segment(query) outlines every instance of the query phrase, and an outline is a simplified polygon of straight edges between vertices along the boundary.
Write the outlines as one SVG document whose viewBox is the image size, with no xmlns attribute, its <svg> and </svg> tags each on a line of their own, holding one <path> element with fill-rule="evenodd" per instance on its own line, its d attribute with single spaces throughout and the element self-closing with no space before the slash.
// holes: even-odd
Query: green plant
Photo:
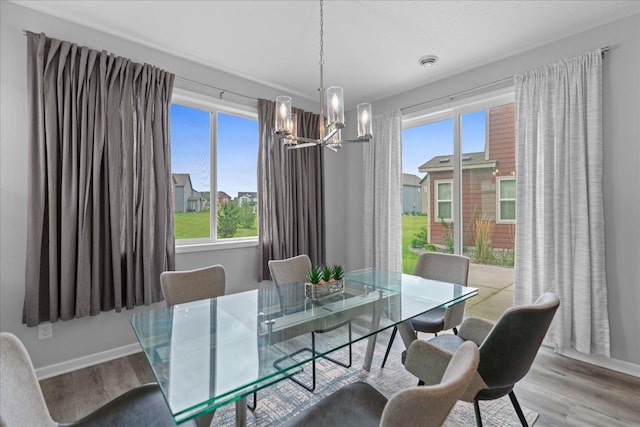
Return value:
<svg viewBox="0 0 640 427">
<path fill-rule="evenodd" d="M 321 271 L 321 275 L 322 279 L 324 282 L 328 282 L 331 280 L 332 276 L 332 268 L 328 266 L 323 266 Z"/>
<path fill-rule="evenodd" d="M 478 263 L 485 264 L 492 263 L 495 259 L 495 255 L 492 248 L 491 236 L 492 236 L 494 228 L 494 223 L 490 218 L 485 216 L 483 218 L 475 220 L 475 244 L 474 261 Z"/>
<path fill-rule="evenodd" d="M 411 247 L 416 248 L 423 248 L 427 242 L 427 228 L 425 227 L 421 227 L 419 232 L 415 233 L 413 238 L 411 242 Z"/>
<path fill-rule="evenodd" d="M 340 265 L 334 265 L 332 269 L 332 278 L 338 281 L 342 279 L 344 275 L 344 270 L 342 266 Z"/>
<path fill-rule="evenodd" d="M 254 226 L 256 218 L 256 213 L 253 206 L 247 201 L 244 199 L 239 209 L 239 218 L 240 224 L 242 228 L 251 228 Z"/>
<path fill-rule="evenodd" d="M 233 202 L 227 202 L 217 209 L 217 226 L 218 236 L 222 238 L 228 238 L 234 236 L 240 222 L 240 217 L 239 206 Z"/>
<path fill-rule="evenodd" d="M 319 267 L 312 267 L 308 274 L 307 278 L 311 284 L 317 284 L 320 282 L 321 278 L 321 271 Z"/>
<path fill-rule="evenodd" d="M 452 222 L 447 222 L 442 218 L 440 216 L 439 220 L 443 228 L 443 233 L 442 237 L 445 245 L 445 252 L 452 254 L 454 253 L 454 235 L 453 231 L 454 223 Z"/>
<path fill-rule="evenodd" d="M 431 252 L 436 252 L 437 250 L 436 246 L 434 244 L 428 243 L 425 246 L 426 251 Z"/>
</svg>

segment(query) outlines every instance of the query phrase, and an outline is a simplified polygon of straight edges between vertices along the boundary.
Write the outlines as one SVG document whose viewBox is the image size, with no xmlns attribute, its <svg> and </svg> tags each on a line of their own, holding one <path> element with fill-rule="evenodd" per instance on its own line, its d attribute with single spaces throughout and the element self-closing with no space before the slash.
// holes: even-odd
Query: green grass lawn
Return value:
<svg viewBox="0 0 640 427">
<path fill-rule="evenodd" d="M 209 238 L 210 234 L 210 211 L 204 211 L 200 212 L 178 212 L 174 213 L 174 229 L 175 239 Z M 251 228 L 244 228 L 238 227 L 233 237 L 241 237 L 258 236 L 257 223 Z"/>
<path fill-rule="evenodd" d="M 210 211 L 204 211 L 202 212 L 192 212 L 174 213 L 174 219 L 175 239 L 181 239 L 206 238 L 210 237 Z M 411 250 L 411 243 L 415 234 L 419 232 L 421 228 L 427 226 L 428 216 L 420 216 L 402 215 L 402 248 L 403 272 L 412 274 L 419 255 Z M 244 237 L 257 236 L 257 224 L 251 228 L 243 228 L 239 227 L 233 237 Z"/>
<path fill-rule="evenodd" d="M 411 250 L 411 243 L 415 234 L 419 232 L 421 228 L 427 226 L 428 216 L 422 216 L 402 215 L 402 252 L 403 272 L 410 274 L 413 272 L 419 255 Z"/>
</svg>

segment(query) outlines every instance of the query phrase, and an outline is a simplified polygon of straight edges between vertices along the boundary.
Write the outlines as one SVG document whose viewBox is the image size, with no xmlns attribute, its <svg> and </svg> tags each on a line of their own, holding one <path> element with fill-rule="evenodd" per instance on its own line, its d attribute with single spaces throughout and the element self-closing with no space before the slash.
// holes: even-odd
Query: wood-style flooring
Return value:
<svg viewBox="0 0 640 427">
<path fill-rule="evenodd" d="M 515 388 L 520 404 L 541 414 L 535 427 L 560 426 L 640 426 L 640 379 L 564 357 L 543 349 L 539 353 L 530 372 Z M 53 417 L 57 422 L 68 422 L 76 420 L 129 389 L 154 380 L 153 375 L 142 353 L 129 356 L 41 381 L 42 390 Z"/>
</svg>

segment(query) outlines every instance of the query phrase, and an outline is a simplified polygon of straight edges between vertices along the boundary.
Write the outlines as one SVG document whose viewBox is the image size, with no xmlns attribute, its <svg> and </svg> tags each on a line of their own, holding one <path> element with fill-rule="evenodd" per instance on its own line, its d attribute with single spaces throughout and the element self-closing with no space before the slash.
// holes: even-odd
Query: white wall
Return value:
<svg viewBox="0 0 640 427">
<path fill-rule="evenodd" d="M 28 328 L 21 323 L 24 294 L 24 278 L 26 251 L 27 170 L 26 123 L 26 38 L 22 33 L 23 29 L 45 33 L 49 36 L 113 53 L 140 62 L 146 62 L 168 70 L 180 76 L 258 98 L 274 99 L 280 92 L 271 88 L 221 72 L 81 26 L 3 1 L 0 3 L 1 35 L 0 77 L 1 81 L 0 132 L 0 238 L 0 330 L 13 332 L 24 342 L 37 368 L 88 356 L 137 343 L 128 319 L 130 311 L 103 313 L 97 316 L 53 323 L 53 339 L 37 341 L 37 328 Z M 227 291 L 231 293 L 255 288 L 257 284 L 257 247 L 190 253 L 179 253 L 176 257 L 176 268 L 181 270 L 219 263 L 224 265 L 227 272 Z M 296 98 L 295 105 L 312 112 L 317 105 L 311 101 Z M 136 310 L 147 310 L 147 306 Z M 233 102 L 239 99 L 227 98 Z"/>
<path fill-rule="evenodd" d="M 414 90 L 373 103 L 373 114 L 401 108 L 455 93 L 502 79 L 535 67 L 601 47 L 610 46 L 611 50 L 605 54 L 604 69 L 604 161 L 605 243 L 612 358 L 632 366 L 628 369 L 637 372 L 640 364 L 640 342 L 638 331 L 640 318 L 640 209 L 640 14 L 577 35 Z M 343 203 L 341 218 L 331 217 L 332 227 L 344 226 L 343 233 L 329 233 L 327 243 L 328 253 L 336 253 L 348 260 L 344 263 L 350 267 L 363 267 L 362 228 L 363 181 L 361 173 L 362 163 L 362 148 L 350 147 L 344 150 L 348 155 L 327 167 L 334 168 L 327 173 L 335 183 L 327 188 L 327 200 L 339 205 Z"/>
</svg>

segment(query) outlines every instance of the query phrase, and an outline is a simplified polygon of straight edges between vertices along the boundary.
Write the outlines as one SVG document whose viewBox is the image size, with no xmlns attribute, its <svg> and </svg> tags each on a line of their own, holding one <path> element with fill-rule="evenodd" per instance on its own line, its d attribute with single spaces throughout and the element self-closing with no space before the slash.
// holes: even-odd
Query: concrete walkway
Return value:
<svg viewBox="0 0 640 427">
<path fill-rule="evenodd" d="M 465 315 L 468 316 L 478 317 L 490 320 L 497 320 L 505 310 L 513 305 L 514 279 L 514 269 L 510 268 L 488 265 L 477 264 L 471 263 L 469 271 L 469 286 L 478 288 L 479 292 L 477 296 L 470 298 L 466 303 Z"/>
</svg>

